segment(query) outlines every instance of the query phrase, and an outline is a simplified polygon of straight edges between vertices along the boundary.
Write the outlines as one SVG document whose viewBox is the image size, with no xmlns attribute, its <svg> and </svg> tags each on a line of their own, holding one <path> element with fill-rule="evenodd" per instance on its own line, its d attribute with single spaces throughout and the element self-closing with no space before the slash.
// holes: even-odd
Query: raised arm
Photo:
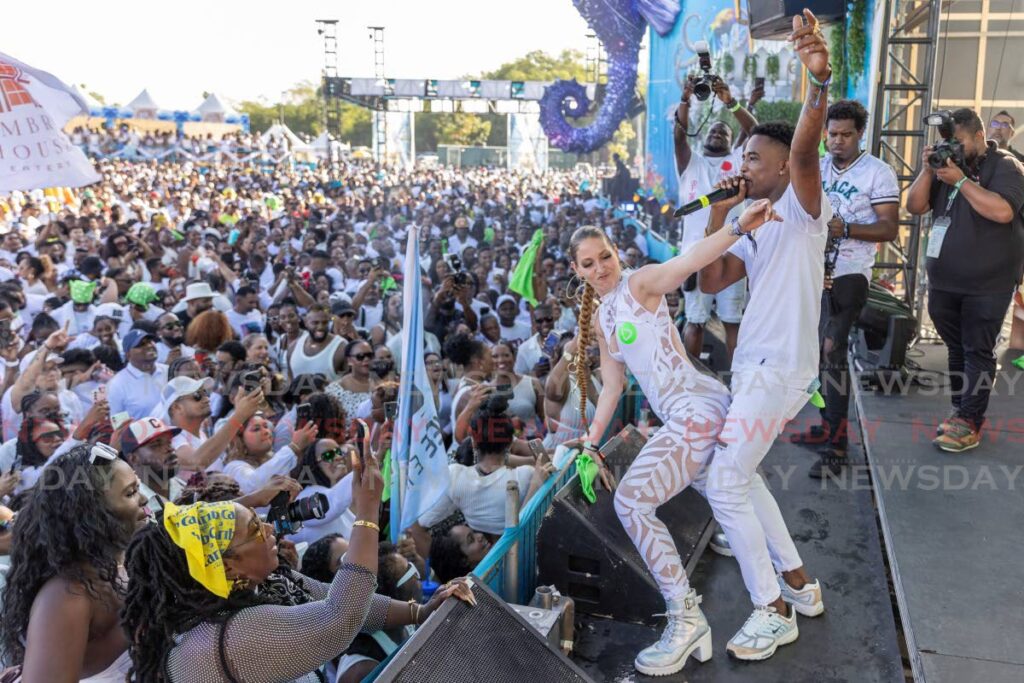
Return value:
<svg viewBox="0 0 1024 683">
<path fill-rule="evenodd" d="M 677 174 L 682 174 L 688 167 L 692 154 L 687 133 L 688 129 L 690 99 L 693 93 L 693 83 L 692 78 L 688 77 L 682 95 L 681 100 L 673 116 L 674 121 L 673 133 Z"/>
<path fill-rule="evenodd" d="M 828 60 L 828 49 L 817 19 L 809 9 L 803 9 L 803 17 L 797 16 L 793 17 L 793 31 L 789 38 L 800 61 L 807 68 L 810 82 L 802 111 L 797 124 L 790 150 L 790 180 L 797 198 L 805 212 L 815 219 L 821 214 L 822 185 L 820 172 L 819 149 L 828 101 L 828 83 L 832 75 Z"/>
<path fill-rule="evenodd" d="M 714 93 L 722 103 L 735 117 L 740 127 L 741 135 L 745 136 L 749 136 L 751 130 L 757 125 L 757 121 L 753 114 L 744 107 L 733 97 L 729 88 L 725 81 L 719 78 L 713 84 Z"/>
<path fill-rule="evenodd" d="M 719 260 L 738 239 L 771 220 L 781 220 L 773 210 L 770 200 L 761 199 L 751 203 L 739 217 L 736 224 L 739 231 L 718 229 L 696 243 L 684 253 L 663 263 L 645 266 L 636 272 L 629 282 L 632 293 L 650 311 L 656 310 L 662 296 L 681 287 L 690 276 Z M 738 183 L 744 188 L 740 193 L 745 196 L 745 182 L 734 178 L 728 182 Z"/>
</svg>

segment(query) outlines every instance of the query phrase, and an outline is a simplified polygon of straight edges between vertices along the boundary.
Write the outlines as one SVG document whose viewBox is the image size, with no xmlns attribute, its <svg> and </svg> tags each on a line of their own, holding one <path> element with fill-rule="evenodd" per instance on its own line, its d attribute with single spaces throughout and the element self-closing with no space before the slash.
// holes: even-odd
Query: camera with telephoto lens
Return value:
<svg viewBox="0 0 1024 683">
<path fill-rule="evenodd" d="M 470 283 L 469 275 L 463 269 L 463 265 L 460 257 L 456 254 L 447 254 L 446 260 L 453 277 L 455 284 L 459 286 L 464 286 Z"/>
<path fill-rule="evenodd" d="M 933 146 L 933 151 L 928 155 L 927 162 L 932 169 L 945 168 L 947 159 L 951 159 L 956 166 L 963 168 L 965 161 L 964 146 L 954 138 L 954 123 L 951 110 L 941 110 L 924 116 L 924 125 L 936 127 L 942 139 Z"/>
<path fill-rule="evenodd" d="M 316 493 L 308 497 L 289 503 L 289 492 L 281 491 L 272 500 L 265 520 L 274 526 L 275 537 L 280 537 L 297 532 L 302 526 L 302 522 L 312 519 L 323 519 L 329 509 L 329 501 L 323 493 Z"/>
<path fill-rule="evenodd" d="M 713 85 L 722 79 L 712 72 L 712 63 L 710 51 L 708 45 L 705 41 L 698 41 L 694 48 L 697 53 L 699 65 L 702 73 L 698 76 L 692 77 L 693 81 L 693 92 L 696 98 L 701 101 L 706 101 L 711 97 L 714 91 Z"/>
</svg>

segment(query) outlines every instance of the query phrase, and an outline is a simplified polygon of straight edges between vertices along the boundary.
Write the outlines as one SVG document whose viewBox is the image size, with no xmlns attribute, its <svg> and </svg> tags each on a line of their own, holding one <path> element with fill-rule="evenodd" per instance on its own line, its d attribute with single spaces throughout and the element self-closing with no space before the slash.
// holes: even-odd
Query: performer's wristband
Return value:
<svg viewBox="0 0 1024 683">
<path fill-rule="evenodd" d="M 807 72 L 808 80 L 814 85 L 820 89 L 824 89 L 826 87 L 830 85 L 832 78 L 832 73 L 831 68 L 827 77 L 822 81 L 818 81 L 810 71 Z"/>
<path fill-rule="evenodd" d="M 739 217 L 733 217 L 731 220 L 731 227 L 728 233 L 733 236 L 740 237 L 744 234 L 743 233 L 739 220 Z"/>
</svg>

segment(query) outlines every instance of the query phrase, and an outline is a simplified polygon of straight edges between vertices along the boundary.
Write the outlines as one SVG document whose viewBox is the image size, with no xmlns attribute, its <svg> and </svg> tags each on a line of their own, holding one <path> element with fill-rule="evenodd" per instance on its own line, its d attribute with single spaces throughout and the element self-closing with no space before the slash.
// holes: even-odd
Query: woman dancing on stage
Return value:
<svg viewBox="0 0 1024 683">
<path fill-rule="evenodd" d="M 703 663 L 712 657 L 710 628 L 699 606 L 700 599 L 692 589 L 669 531 L 655 515 L 656 509 L 693 482 L 703 491 L 704 465 L 714 449 L 730 403 L 730 392 L 716 377 L 700 372 L 689 360 L 665 302 L 665 294 L 679 288 L 690 275 L 718 258 L 741 237 L 769 221 L 779 220 L 769 200 L 754 201 L 731 226 L 701 240 L 685 253 L 666 262 L 623 272 L 616 248 L 601 229 L 587 226 L 576 230 L 569 245 L 573 271 L 584 281 L 580 302 L 578 355 L 569 359 L 581 380 L 581 404 L 585 406 L 588 370 L 585 350 L 590 344 L 596 298 L 601 297 L 597 317 L 603 388 L 582 449 L 600 462 L 600 479 L 608 489 L 613 482 L 595 447 L 606 430 L 624 387 L 624 367 L 628 366 L 664 426 L 648 441 L 619 484 L 614 500 L 616 512 L 655 579 L 667 605 L 668 624 L 659 641 L 637 654 L 635 669 L 646 675 L 668 675 L 682 669 L 690 653 Z M 777 529 L 765 530 L 769 537 L 789 535 L 773 499 L 774 515 L 767 515 Z"/>
</svg>

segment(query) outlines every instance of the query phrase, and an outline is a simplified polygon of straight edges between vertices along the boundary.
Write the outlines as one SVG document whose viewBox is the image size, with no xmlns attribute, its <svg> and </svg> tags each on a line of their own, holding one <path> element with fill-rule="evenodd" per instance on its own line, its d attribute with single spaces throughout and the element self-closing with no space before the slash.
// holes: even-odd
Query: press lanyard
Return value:
<svg viewBox="0 0 1024 683">
<path fill-rule="evenodd" d="M 949 195 L 945 209 L 942 217 L 949 217 L 949 212 L 954 202 L 960 191 L 960 186 L 967 181 L 966 175 L 954 188 L 953 192 Z"/>
</svg>

